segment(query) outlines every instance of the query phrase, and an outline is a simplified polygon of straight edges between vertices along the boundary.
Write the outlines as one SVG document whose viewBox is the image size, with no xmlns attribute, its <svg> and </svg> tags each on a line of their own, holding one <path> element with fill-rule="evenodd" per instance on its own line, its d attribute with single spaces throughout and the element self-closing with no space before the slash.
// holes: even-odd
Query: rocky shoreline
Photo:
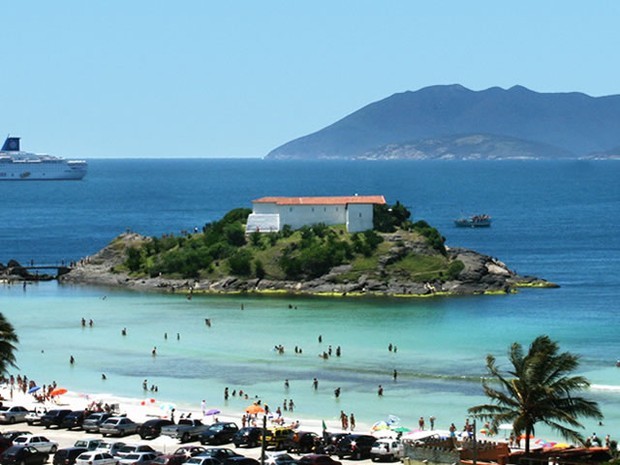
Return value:
<svg viewBox="0 0 620 465">
<path fill-rule="evenodd" d="M 448 248 L 448 256 L 463 263 L 464 267 L 455 280 L 444 281 L 416 282 L 400 277 L 395 273 L 387 274 L 383 268 L 372 275 L 363 275 L 355 280 L 348 281 L 345 276 L 351 269 L 350 265 L 344 265 L 334 268 L 327 274 L 319 278 L 305 281 L 277 281 L 265 279 L 245 279 L 231 276 L 216 280 L 205 280 L 172 279 L 165 277 L 132 277 L 127 273 L 114 270 L 125 261 L 125 248 L 146 239 L 136 233 L 125 233 L 108 246 L 95 254 L 75 264 L 68 273 L 58 277 L 59 282 L 124 288 L 142 291 L 152 291 L 172 293 L 221 294 L 250 293 L 331 296 L 378 296 L 401 297 L 428 297 L 444 295 L 462 295 L 512 293 L 520 287 L 534 287 L 549 288 L 558 286 L 543 279 L 519 275 L 496 258 L 463 248 Z M 385 267 L 400 254 L 407 252 L 408 246 L 401 243 L 398 247 L 392 247 L 389 254 L 383 257 L 379 267 Z"/>
</svg>

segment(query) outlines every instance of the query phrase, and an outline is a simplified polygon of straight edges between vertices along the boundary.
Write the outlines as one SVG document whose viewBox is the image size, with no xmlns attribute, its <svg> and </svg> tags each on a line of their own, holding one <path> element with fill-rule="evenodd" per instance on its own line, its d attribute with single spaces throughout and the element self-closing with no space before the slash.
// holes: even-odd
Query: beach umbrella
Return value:
<svg viewBox="0 0 620 465">
<path fill-rule="evenodd" d="M 52 397 L 55 396 L 62 395 L 66 393 L 67 393 L 67 389 L 59 387 L 57 387 L 52 390 L 50 394 Z"/>
<path fill-rule="evenodd" d="M 222 412 L 219 409 L 213 408 L 205 412 L 205 416 L 212 415 L 220 414 Z"/>
<path fill-rule="evenodd" d="M 397 424 L 401 422 L 400 418 L 394 415 L 389 415 L 387 421 L 388 424 L 391 425 Z"/>
<path fill-rule="evenodd" d="M 411 431 L 410 429 L 405 427 L 399 426 L 398 427 L 392 428 L 392 432 L 393 431 L 397 433 L 406 433 Z"/>
<path fill-rule="evenodd" d="M 389 429 L 389 426 L 387 422 L 382 420 L 374 423 L 371 428 L 372 431 L 376 431 L 384 429 Z"/>
<path fill-rule="evenodd" d="M 161 403 L 159 407 L 163 410 L 174 410 L 176 407 L 176 405 L 172 403 L 166 402 L 162 403 Z"/>
<path fill-rule="evenodd" d="M 256 404 L 252 404 L 245 409 L 246 413 L 253 414 L 264 413 L 265 411 L 262 407 Z"/>
<path fill-rule="evenodd" d="M 551 448 L 554 449 L 566 449 L 572 447 L 571 445 L 567 443 L 564 443 L 560 442 L 562 443 L 557 443 Z"/>
<path fill-rule="evenodd" d="M 34 386 L 27 390 L 28 395 L 29 394 L 33 394 L 32 393 L 36 392 L 42 388 L 39 386 Z"/>
</svg>

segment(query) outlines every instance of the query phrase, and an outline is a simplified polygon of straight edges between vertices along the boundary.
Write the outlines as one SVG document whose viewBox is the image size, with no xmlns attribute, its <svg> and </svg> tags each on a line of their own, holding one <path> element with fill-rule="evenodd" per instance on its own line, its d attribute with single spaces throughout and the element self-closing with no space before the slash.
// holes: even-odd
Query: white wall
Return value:
<svg viewBox="0 0 620 465">
<path fill-rule="evenodd" d="M 373 204 L 323 205 L 278 205 L 274 203 L 253 203 L 253 213 L 258 214 L 279 214 L 279 227 L 287 225 L 294 229 L 298 229 L 304 226 L 321 223 L 328 225 L 336 225 L 341 224 L 346 225 L 348 232 L 360 232 L 373 228 Z"/>
</svg>

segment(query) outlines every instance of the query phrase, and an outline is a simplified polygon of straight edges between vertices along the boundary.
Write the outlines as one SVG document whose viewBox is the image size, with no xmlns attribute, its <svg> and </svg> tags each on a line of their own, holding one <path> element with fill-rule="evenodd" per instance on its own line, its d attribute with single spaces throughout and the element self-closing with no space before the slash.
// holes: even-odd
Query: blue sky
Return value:
<svg viewBox="0 0 620 465">
<path fill-rule="evenodd" d="M 22 136 L 22 149 L 71 157 L 94 158 L 139 157 L 262 157 L 272 149 L 292 139 L 319 130 L 363 106 L 393 94 L 432 85 L 458 83 L 475 90 L 519 84 L 540 92 L 580 91 L 596 97 L 620 93 L 620 62 L 618 58 L 620 1 L 540 1 L 288 0 L 270 1 L 128 0 L 32 1 L 3 1 L 0 46 L 4 67 L 0 77 L 0 132 Z"/>
</svg>

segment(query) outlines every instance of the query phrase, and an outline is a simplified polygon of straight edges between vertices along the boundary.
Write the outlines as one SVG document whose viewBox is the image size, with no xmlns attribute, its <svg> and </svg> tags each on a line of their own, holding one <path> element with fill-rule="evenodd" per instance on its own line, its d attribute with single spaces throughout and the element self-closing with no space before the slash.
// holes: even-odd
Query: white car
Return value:
<svg viewBox="0 0 620 465">
<path fill-rule="evenodd" d="M 158 455 L 152 452 L 138 452 L 132 453 L 126 455 L 118 461 L 122 465 L 143 465 L 150 464 Z"/>
<path fill-rule="evenodd" d="M 102 452 L 107 453 L 113 456 L 117 455 L 118 451 L 126 445 L 124 442 L 118 441 L 102 441 L 95 450 L 97 452 Z"/>
<path fill-rule="evenodd" d="M 25 407 L 21 406 L 13 406 L 9 407 L 5 406 L 0 408 L 0 422 L 13 424 L 18 422 L 22 422 L 26 421 L 26 417 L 29 412 Z"/>
<path fill-rule="evenodd" d="M 108 453 L 94 450 L 96 451 L 86 452 L 79 455 L 75 461 L 75 465 L 118 465 L 118 460 Z"/>
<path fill-rule="evenodd" d="M 33 447 L 39 451 L 52 454 L 56 452 L 58 448 L 58 443 L 50 440 L 43 436 L 31 435 L 23 435 L 19 436 L 13 440 L 13 445 L 29 446 Z"/>
</svg>

